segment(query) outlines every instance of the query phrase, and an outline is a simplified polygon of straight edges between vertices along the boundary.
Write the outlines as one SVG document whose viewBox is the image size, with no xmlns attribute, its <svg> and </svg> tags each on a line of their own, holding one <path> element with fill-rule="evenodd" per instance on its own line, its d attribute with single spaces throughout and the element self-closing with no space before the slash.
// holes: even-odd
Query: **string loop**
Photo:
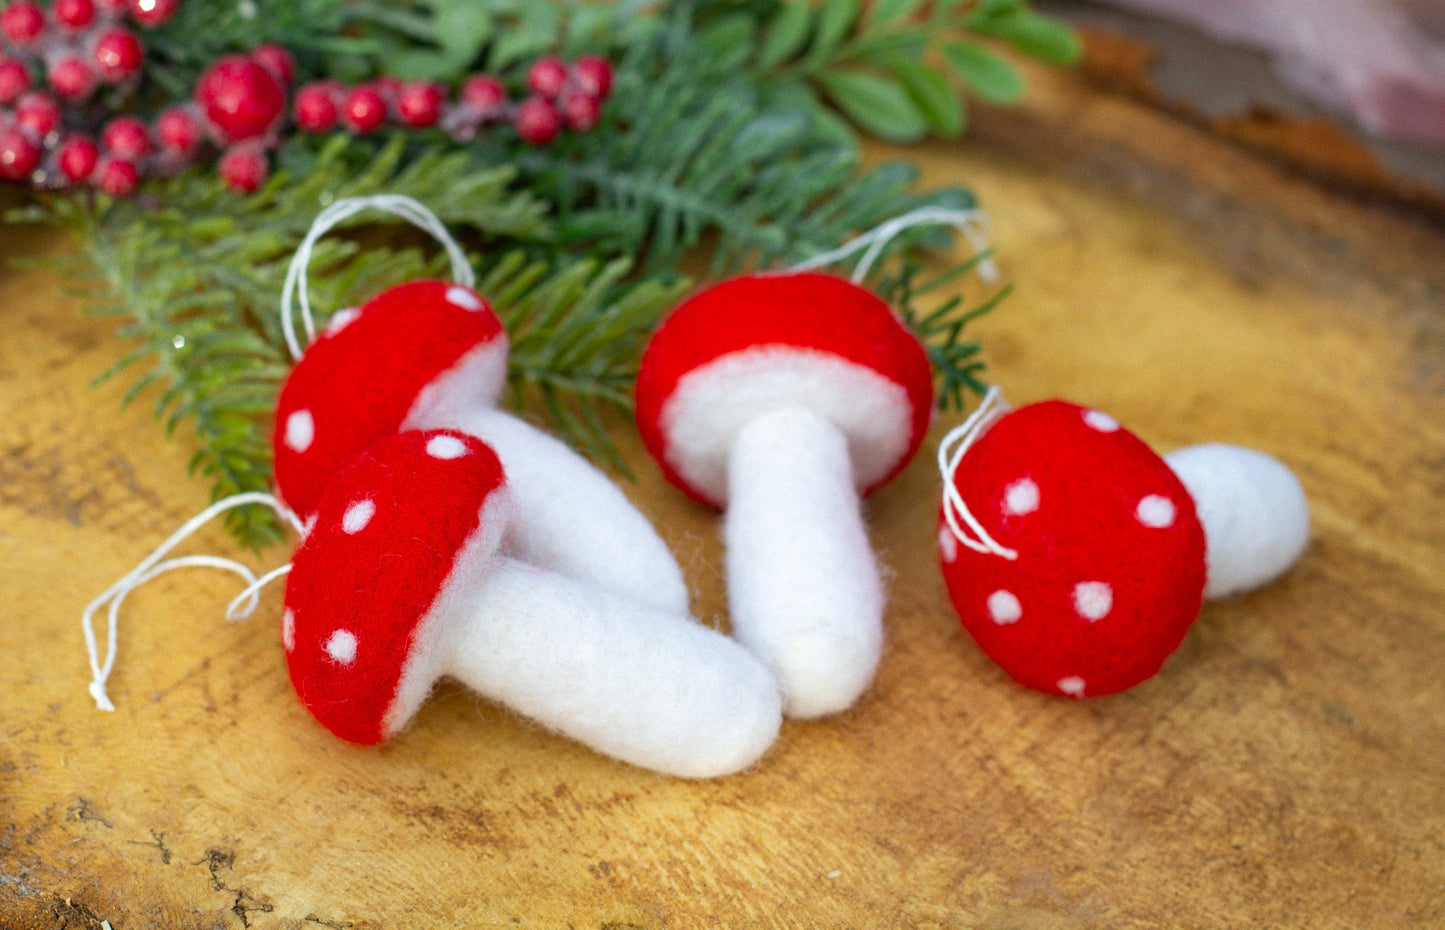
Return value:
<svg viewBox="0 0 1445 930">
<path fill-rule="evenodd" d="M 256 504 L 268 506 L 299 533 L 305 533 L 300 519 L 274 495 L 258 492 L 249 492 L 222 499 L 187 521 L 132 570 L 106 589 L 86 607 L 82 617 L 82 627 L 93 677 L 89 685 L 89 692 L 100 710 L 110 712 L 116 710 L 106 691 L 106 684 L 116 661 L 118 616 L 121 605 L 133 590 L 162 574 L 179 568 L 206 567 L 230 571 L 247 580 L 247 586 L 228 606 L 226 616 L 233 621 L 249 616 L 258 606 L 260 588 L 284 572 L 276 569 L 258 578 L 247 566 L 234 560 L 208 555 L 181 556 L 162 561 L 169 552 L 217 515 L 241 506 Z M 94 615 L 107 604 L 106 658 L 101 662 L 93 623 Z"/>
<path fill-rule="evenodd" d="M 977 209 L 956 209 L 932 206 L 919 208 L 893 218 L 858 236 L 841 246 L 792 266 L 790 271 L 805 271 L 825 267 L 843 260 L 861 250 L 867 249 L 855 267 L 851 279 L 856 285 L 863 282 L 889 242 L 908 229 L 919 226 L 938 225 L 953 226 L 966 237 L 980 256 L 977 268 L 980 277 L 988 284 L 996 283 L 999 276 L 998 269 L 988 254 L 989 219 L 986 213 Z"/>
<path fill-rule="evenodd" d="M 1017 560 L 1018 552 L 999 543 L 986 531 L 971 512 L 955 484 L 955 476 L 963 457 L 989 426 L 1010 409 L 995 385 L 989 389 L 979 406 L 969 418 L 948 433 L 940 444 L 938 451 L 938 465 L 943 481 L 942 510 L 946 525 L 956 540 L 977 553 L 996 555 L 1009 560 Z"/>
<path fill-rule="evenodd" d="M 308 344 L 316 338 L 316 329 L 307 288 L 307 270 L 315 247 L 320 238 L 332 229 L 352 217 L 369 209 L 375 209 L 400 217 L 433 236 L 445 249 L 450 259 L 453 282 L 468 287 L 475 286 L 475 274 L 461 247 L 434 213 L 418 201 L 403 195 L 382 194 L 362 197 L 344 198 L 331 204 L 319 213 L 298 248 L 288 269 L 281 298 L 281 318 L 284 337 L 293 360 L 299 359 L 303 351 L 296 330 L 293 307 L 293 299 L 298 305 Z"/>
</svg>

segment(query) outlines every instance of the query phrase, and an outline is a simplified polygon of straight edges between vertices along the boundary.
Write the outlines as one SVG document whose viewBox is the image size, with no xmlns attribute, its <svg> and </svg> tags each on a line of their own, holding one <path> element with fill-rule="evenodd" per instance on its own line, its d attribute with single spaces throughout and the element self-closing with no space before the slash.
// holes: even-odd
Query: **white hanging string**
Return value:
<svg viewBox="0 0 1445 930">
<path fill-rule="evenodd" d="M 253 504 L 268 506 L 300 533 L 304 531 L 301 522 L 282 502 L 271 494 L 249 492 L 222 499 L 195 516 L 177 530 L 132 570 L 104 591 L 87 606 L 82 617 L 82 626 L 93 677 L 88 690 L 100 710 L 108 711 L 116 710 L 106 692 L 106 683 L 114 667 L 117 650 L 118 613 L 122 603 L 133 590 L 165 572 L 184 567 L 209 567 L 235 572 L 249 584 L 227 609 L 227 617 L 234 620 L 251 615 L 259 601 L 259 592 L 264 584 L 285 572 L 274 570 L 259 578 L 246 566 L 233 560 L 207 555 L 182 556 L 162 561 L 169 552 L 217 515 L 237 507 Z M 100 658 L 93 622 L 94 614 L 108 604 L 106 654 L 103 664 Z"/>
<path fill-rule="evenodd" d="M 938 448 L 938 464 L 943 480 L 942 510 L 948 529 L 960 543 L 981 554 L 992 554 L 1011 560 L 1017 559 L 1018 551 L 1001 545 L 984 529 L 971 512 L 955 484 L 955 475 L 964 456 L 986 429 L 998 418 L 1008 411 L 1008 406 L 995 385 L 989 389 L 976 411 L 965 421 L 946 435 Z"/>
<path fill-rule="evenodd" d="M 953 226 L 965 236 L 981 256 L 976 269 L 985 283 L 994 284 L 1000 276 L 997 267 L 987 254 L 989 226 L 988 214 L 976 209 L 957 209 L 938 207 L 922 207 L 893 218 L 837 248 L 790 267 L 793 272 L 811 270 L 834 264 L 866 248 L 850 279 L 857 285 L 863 282 L 889 242 L 908 229 L 919 226 L 936 225 Z"/>
<path fill-rule="evenodd" d="M 315 247 L 320 238 L 340 223 L 368 209 L 376 209 L 402 218 L 433 236 L 448 252 L 454 282 L 469 287 L 475 285 L 475 275 L 462 249 L 437 216 L 415 199 L 401 195 L 375 195 L 338 200 L 321 211 L 298 248 L 288 269 L 281 298 L 281 316 L 284 336 L 293 360 L 299 359 L 303 351 L 297 335 L 292 305 L 294 299 L 298 304 L 308 344 L 316 338 L 316 331 L 307 288 L 307 270 Z"/>
</svg>

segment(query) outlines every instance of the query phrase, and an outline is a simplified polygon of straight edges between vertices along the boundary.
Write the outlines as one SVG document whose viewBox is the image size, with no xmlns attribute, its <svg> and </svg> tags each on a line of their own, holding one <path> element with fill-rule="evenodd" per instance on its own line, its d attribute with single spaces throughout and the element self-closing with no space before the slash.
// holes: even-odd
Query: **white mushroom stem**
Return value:
<svg viewBox="0 0 1445 930">
<path fill-rule="evenodd" d="M 714 777 L 742 770 L 758 760 L 775 739 L 781 723 L 780 700 L 775 683 L 758 661 L 732 640 L 685 617 L 639 606 L 619 595 L 506 558 L 500 558 L 445 609 L 452 615 L 441 618 L 440 671 L 551 729 L 578 740 L 607 755 L 643 767 L 683 777 Z"/>
<path fill-rule="evenodd" d="M 509 550 L 522 560 L 626 595 L 639 603 L 671 613 L 687 614 L 690 597 L 680 567 L 652 525 L 607 476 L 560 440 L 513 415 L 496 409 L 474 407 L 447 415 L 447 423 L 426 423 L 426 428 L 453 428 L 474 436 L 493 447 L 504 466 L 515 515 L 509 538 Z"/>
<path fill-rule="evenodd" d="M 793 406 L 764 415 L 744 426 L 733 441 L 728 462 L 728 496 L 725 523 L 729 599 L 733 633 L 777 675 L 788 716 L 810 718 L 843 710 L 852 704 L 870 683 L 882 652 L 883 592 L 863 521 L 846 439 L 830 422 L 802 408 Z"/>
<path fill-rule="evenodd" d="M 1260 587 L 1284 573 L 1301 555 L 1309 539 L 1309 518 L 1304 490 L 1289 469 L 1277 460 L 1256 450 L 1221 444 L 1206 444 L 1180 449 L 1163 457 L 1192 495 L 1206 538 L 1207 579 L 1204 593 L 1207 598 L 1219 598 Z"/>
</svg>

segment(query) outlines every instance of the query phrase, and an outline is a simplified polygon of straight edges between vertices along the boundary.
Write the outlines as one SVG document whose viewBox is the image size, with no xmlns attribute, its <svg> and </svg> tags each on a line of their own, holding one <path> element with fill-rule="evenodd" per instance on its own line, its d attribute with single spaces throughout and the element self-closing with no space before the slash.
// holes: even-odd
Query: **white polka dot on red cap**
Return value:
<svg viewBox="0 0 1445 930">
<path fill-rule="evenodd" d="M 958 543 L 949 527 L 945 526 L 940 528 L 938 538 L 938 544 L 941 556 L 944 562 L 949 563 L 956 561 L 958 553 Z"/>
<path fill-rule="evenodd" d="M 355 534 L 361 532 L 369 523 L 376 511 L 376 506 L 370 498 L 352 503 L 343 514 L 342 529 L 349 534 Z"/>
<path fill-rule="evenodd" d="M 1059 690 L 1068 695 L 1075 697 L 1083 697 L 1086 689 L 1086 683 L 1084 679 L 1078 676 L 1069 676 L 1059 680 L 1057 683 Z"/>
<path fill-rule="evenodd" d="M 1089 427 L 1100 432 L 1108 433 L 1116 431 L 1121 428 L 1119 422 L 1107 414 L 1097 410 L 1090 409 L 1084 412 L 1083 419 Z"/>
<path fill-rule="evenodd" d="M 464 442 L 456 437 L 447 435 L 437 435 L 428 440 L 426 447 L 426 453 L 437 460 L 450 460 L 460 458 L 468 453 L 468 447 Z"/>
<path fill-rule="evenodd" d="M 286 609 L 283 615 L 282 630 L 283 645 L 285 650 L 288 653 L 294 650 L 295 644 L 295 619 L 294 612 L 290 609 Z"/>
<path fill-rule="evenodd" d="M 333 336 L 342 331 L 359 317 L 361 313 L 360 309 L 355 307 L 348 307 L 335 312 L 328 322 L 324 332 L 325 336 Z"/>
<path fill-rule="evenodd" d="M 454 286 L 447 290 L 445 295 L 447 302 L 471 311 L 480 310 L 483 306 L 483 302 L 473 293 L 467 289 L 459 286 Z"/>
<path fill-rule="evenodd" d="M 1150 528 L 1167 528 L 1173 524 L 1176 517 L 1177 509 L 1173 501 L 1161 495 L 1149 495 L 1141 499 L 1136 509 L 1136 516 L 1140 523 Z"/>
<path fill-rule="evenodd" d="M 985 602 L 990 616 L 997 625 L 1005 625 L 1014 623 L 1022 618 L 1022 606 L 1016 595 L 1009 591 L 1001 589 L 991 593 Z"/>
<path fill-rule="evenodd" d="M 284 444 L 289 448 L 299 453 L 305 452 L 313 443 L 315 435 L 315 425 L 313 417 L 309 410 L 301 409 L 293 412 L 287 417 L 284 432 Z"/>
<path fill-rule="evenodd" d="M 352 632 L 343 629 L 333 632 L 324 645 L 324 649 L 331 658 L 339 664 L 350 666 L 356 659 L 358 643 L 357 638 Z"/>
<path fill-rule="evenodd" d="M 1034 481 L 1028 478 L 1020 478 L 1006 487 L 1004 494 L 1004 509 L 1007 513 L 1018 516 L 1024 515 L 1035 512 L 1038 508 L 1040 503 L 1040 489 Z"/>
<path fill-rule="evenodd" d="M 1113 594 L 1111 586 L 1104 582 L 1093 581 L 1078 583 L 1073 589 L 1072 596 L 1074 607 L 1079 616 L 1091 622 L 1096 622 L 1109 614 L 1113 605 Z"/>
</svg>

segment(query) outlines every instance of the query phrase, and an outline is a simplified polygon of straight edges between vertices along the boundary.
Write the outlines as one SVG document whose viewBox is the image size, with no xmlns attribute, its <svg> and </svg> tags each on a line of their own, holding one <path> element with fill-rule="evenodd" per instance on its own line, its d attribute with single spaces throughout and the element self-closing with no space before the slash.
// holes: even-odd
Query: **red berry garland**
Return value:
<svg viewBox="0 0 1445 930">
<path fill-rule="evenodd" d="M 311 134 L 341 129 L 363 136 L 389 126 L 414 130 L 439 129 L 458 142 L 471 141 L 485 128 L 507 124 L 528 144 L 546 145 L 566 130 L 583 133 L 595 127 L 614 78 L 611 63 L 597 55 L 583 56 L 570 65 L 556 56 L 540 57 L 526 71 L 527 96 L 515 103 L 499 79 L 483 73 L 466 78 L 453 99 L 445 86 L 431 82 L 404 82 L 388 74 L 352 88 L 330 79 L 309 82 L 291 92 L 297 62 L 285 48 L 270 43 L 216 60 L 199 78 L 191 100 L 164 109 L 149 126 L 134 116 L 113 116 L 95 139 L 97 113 L 91 98 L 105 85 L 128 95 L 141 75 L 146 50 L 125 19 L 150 29 L 173 16 L 180 0 L 54 0 L 49 11 L 31 0 L 14 0 L 0 12 L 0 179 L 46 187 L 65 187 L 88 183 L 114 196 L 129 193 L 142 178 L 171 176 L 201 157 L 217 157 L 217 171 L 230 187 L 253 192 L 269 173 L 268 154 L 292 128 Z M 47 90 L 34 90 L 38 80 Z"/>
</svg>

